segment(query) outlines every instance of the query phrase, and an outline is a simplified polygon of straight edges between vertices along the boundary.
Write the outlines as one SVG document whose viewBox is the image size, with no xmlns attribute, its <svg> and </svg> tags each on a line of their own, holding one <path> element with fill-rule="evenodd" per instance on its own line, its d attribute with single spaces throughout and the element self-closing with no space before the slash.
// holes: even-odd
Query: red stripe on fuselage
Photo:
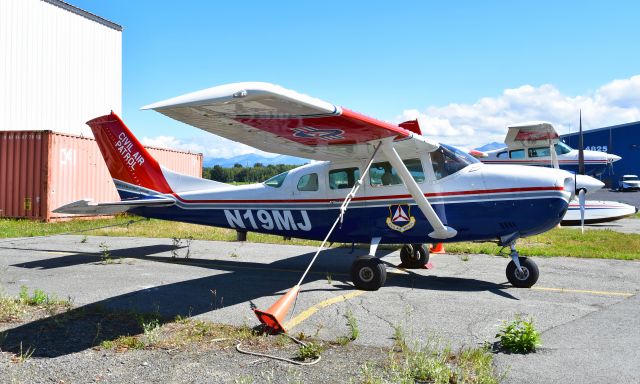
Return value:
<svg viewBox="0 0 640 384">
<path fill-rule="evenodd" d="M 435 193 L 430 193 L 424 194 L 426 198 L 433 197 L 465 195 L 476 195 L 498 193 L 531 192 L 534 191 L 563 191 L 565 187 L 536 187 L 510 188 L 486 190 L 479 190 L 459 191 Z M 325 203 L 339 200 L 339 198 L 327 199 L 302 199 L 290 200 L 276 199 L 254 200 L 191 200 L 185 199 L 174 193 L 172 195 L 182 202 L 187 203 Z M 396 199 L 410 198 L 411 194 L 405 194 L 401 195 L 391 195 L 363 197 L 358 197 L 351 199 L 354 201 L 391 200 Z"/>
</svg>

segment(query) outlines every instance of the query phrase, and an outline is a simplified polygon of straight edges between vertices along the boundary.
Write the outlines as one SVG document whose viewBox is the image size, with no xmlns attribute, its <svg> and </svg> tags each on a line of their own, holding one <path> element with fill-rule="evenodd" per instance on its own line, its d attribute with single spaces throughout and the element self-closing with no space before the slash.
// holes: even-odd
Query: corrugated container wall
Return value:
<svg viewBox="0 0 640 384">
<path fill-rule="evenodd" d="M 53 0 L 0 0 L 0 130 L 48 130 L 76 134 L 92 137 L 91 131 L 84 123 L 92 118 L 106 114 L 110 110 L 121 113 L 122 75 L 122 34 L 120 26 L 62 2 Z"/>
<path fill-rule="evenodd" d="M 80 199 L 87 198 L 103 202 L 120 200 L 95 140 L 88 138 L 45 131 L 26 131 L 14 132 L 0 132 L 0 217 L 32 218 L 42 220 L 58 219 L 68 216 L 50 212 L 55 208 Z M 150 153 L 160 164 L 174 171 L 192 176 L 201 177 L 202 171 L 202 155 L 159 148 L 148 148 Z"/>
</svg>

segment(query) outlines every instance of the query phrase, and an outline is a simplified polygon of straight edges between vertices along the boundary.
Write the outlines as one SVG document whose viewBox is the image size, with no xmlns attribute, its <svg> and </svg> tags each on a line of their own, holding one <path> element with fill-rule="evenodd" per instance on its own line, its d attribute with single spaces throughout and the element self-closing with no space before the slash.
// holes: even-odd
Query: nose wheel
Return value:
<svg viewBox="0 0 640 384">
<path fill-rule="evenodd" d="M 401 266 L 408 269 L 419 269 L 429 262 L 429 251 L 427 247 L 423 244 L 405 244 L 400 251 Z"/>
<path fill-rule="evenodd" d="M 525 257 L 520 257 L 514 246 L 511 246 L 511 255 L 512 259 L 507 266 L 506 271 L 506 276 L 509 282 L 514 286 L 520 288 L 529 288 L 537 282 L 539 275 L 539 270 L 537 264 L 532 260 Z"/>
<path fill-rule="evenodd" d="M 367 257 L 359 258 L 353 263 L 351 271 L 352 282 L 354 283 L 355 287 L 362 290 L 373 291 L 377 290 L 384 285 L 387 276 L 386 267 L 380 259 L 369 256 Z"/>
</svg>

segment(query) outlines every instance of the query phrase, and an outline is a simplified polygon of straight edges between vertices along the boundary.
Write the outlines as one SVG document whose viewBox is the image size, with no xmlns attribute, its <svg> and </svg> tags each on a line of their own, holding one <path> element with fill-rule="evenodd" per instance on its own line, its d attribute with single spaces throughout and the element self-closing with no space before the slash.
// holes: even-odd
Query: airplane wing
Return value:
<svg viewBox="0 0 640 384">
<path fill-rule="evenodd" d="M 361 158 L 368 158 L 371 151 L 369 143 L 386 138 L 394 138 L 396 150 L 403 152 L 403 148 L 430 151 L 437 149 L 438 144 L 408 129 L 363 115 L 318 99 L 267 83 L 250 82 L 223 85 L 177 97 L 143 107 L 143 109 L 152 109 L 172 118 L 214 134 L 266 151 L 318 160 L 335 160 Z"/>
<path fill-rule="evenodd" d="M 559 140 L 559 136 L 552 124 L 547 122 L 528 122 L 525 123 L 509 126 L 507 134 L 504 142 L 508 147 L 516 143 L 520 144 L 525 143 L 530 146 L 533 145 L 549 145 L 550 142 L 555 143 Z"/>
<path fill-rule="evenodd" d="M 121 213 L 137 207 L 147 207 L 170 206 L 176 202 L 173 199 L 157 198 L 147 199 L 130 200 L 102 203 L 93 203 L 92 200 L 84 199 L 70 203 L 53 210 L 54 213 L 97 215 L 111 215 Z"/>
</svg>

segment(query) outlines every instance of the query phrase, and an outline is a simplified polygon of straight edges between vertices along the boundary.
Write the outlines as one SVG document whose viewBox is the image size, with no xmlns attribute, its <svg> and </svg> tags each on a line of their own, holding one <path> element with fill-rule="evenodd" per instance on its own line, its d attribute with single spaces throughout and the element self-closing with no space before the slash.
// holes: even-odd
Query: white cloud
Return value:
<svg viewBox="0 0 640 384">
<path fill-rule="evenodd" d="M 253 153 L 268 157 L 272 157 L 278 155 L 268 153 L 249 146 L 216 136 L 212 135 L 207 135 L 202 137 L 186 138 L 178 138 L 171 136 L 142 137 L 141 141 L 143 145 L 189 151 L 196 153 L 203 153 L 204 157 L 217 158 L 228 158 L 245 154 Z"/>
<path fill-rule="evenodd" d="M 546 84 L 537 87 L 525 85 L 512 89 L 506 89 L 499 97 L 485 97 L 472 104 L 451 104 L 444 106 L 430 106 L 421 112 L 415 109 L 405 110 L 396 118 L 397 122 L 418 118 L 424 134 L 439 141 L 465 147 L 476 147 L 492 141 L 503 142 L 507 125 L 527 121 L 542 120 L 551 122 L 561 134 L 576 130 L 578 126 L 578 111 L 582 108 L 583 124 L 584 129 L 595 128 L 640 120 L 640 74 L 630 78 L 615 80 L 602 86 L 595 91 L 584 95 L 572 96 L 564 95 L 554 85 Z"/>
</svg>

